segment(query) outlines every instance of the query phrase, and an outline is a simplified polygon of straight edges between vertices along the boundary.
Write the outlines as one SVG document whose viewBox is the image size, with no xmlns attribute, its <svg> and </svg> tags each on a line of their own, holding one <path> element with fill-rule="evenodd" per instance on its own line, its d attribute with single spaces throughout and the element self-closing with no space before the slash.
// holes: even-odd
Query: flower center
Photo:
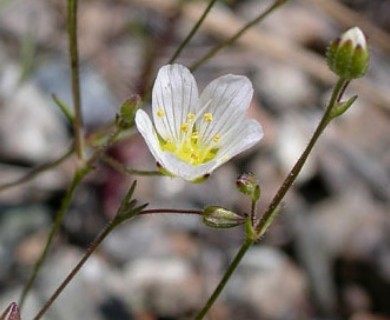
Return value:
<svg viewBox="0 0 390 320">
<path fill-rule="evenodd" d="M 196 127 L 196 121 L 199 117 L 199 121 L 198 125 L 208 125 L 213 121 L 213 117 L 212 113 L 204 113 L 202 119 L 200 116 L 193 113 L 188 113 L 186 117 L 186 121 L 180 125 L 179 136 L 177 140 L 168 139 L 164 140 L 159 135 L 159 140 L 162 151 L 170 152 L 183 161 L 195 166 L 203 164 L 215 158 L 219 150 L 219 148 L 217 144 L 221 138 L 219 134 L 215 134 L 209 143 L 205 144 Z M 165 116 L 165 113 L 159 112 L 162 109 L 158 109 L 157 114 L 160 118 Z"/>
</svg>

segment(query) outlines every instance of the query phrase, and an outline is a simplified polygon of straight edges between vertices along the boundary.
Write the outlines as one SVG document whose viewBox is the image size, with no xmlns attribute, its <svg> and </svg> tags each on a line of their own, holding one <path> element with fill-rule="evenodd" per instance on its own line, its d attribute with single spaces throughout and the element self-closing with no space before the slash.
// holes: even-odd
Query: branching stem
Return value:
<svg viewBox="0 0 390 320">
<path fill-rule="evenodd" d="M 203 319 L 213 305 L 216 300 L 219 296 L 222 291 L 232 275 L 238 266 L 245 254 L 253 243 L 253 240 L 247 239 L 242 246 L 234 258 L 229 266 L 220 282 L 202 309 L 195 318 L 195 320 L 199 320 Z"/>
<path fill-rule="evenodd" d="M 72 148 L 66 151 L 66 153 L 61 156 L 57 159 L 42 165 L 33 169 L 29 172 L 17 180 L 0 185 L 0 192 L 1 192 L 7 189 L 14 187 L 32 180 L 33 179 L 41 173 L 49 170 L 57 166 L 67 159 L 72 155 L 74 151 L 73 146 Z"/>
<path fill-rule="evenodd" d="M 171 64 L 175 61 L 182 51 L 187 45 L 196 33 L 213 6 L 216 2 L 218 0 L 211 0 L 202 15 L 196 23 L 190 32 L 176 50 L 172 57 L 167 64 Z"/>
<path fill-rule="evenodd" d="M 257 235 L 263 235 L 270 224 L 277 214 L 277 208 L 287 192 L 290 188 L 300 172 L 315 144 L 326 127 L 332 119 L 330 115 L 333 107 L 341 98 L 341 94 L 345 91 L 346 87 L 347 81 L 343 79 L 339 79 L 334 88 L 330 101 L 322 118 L 310 140 L 308 145 L 284 181 L 259 221 L 254 228 Z M 247 239 L 241 247 L 219 283 L 217 287 L 195 319 L 199 320 L 203 319 L 228 282 L 231 276 L 252 244 L 259 239 L 251 239 L 247 234 Z"/>
<path fill-rule="evenodd" d="M 179 209 L 153 209 L 140 211 L 139 213 L 132 213 L 120 216 L 121 208 L 125 208 L 125 203 L 122 202 L 121 206 L 116 215 L 107 225 L 95 239 L 88 248 L 84 255 L 77 264 L 70 272 L 33 319 L 34 320 L 39 320 L 46 312 L 62 292 L 72 280 L 88 259 L 94 252 L 108 235 L 118 226 L 124 222 L 129 220 L 137 215 L 142 215 L 163 213 L 192 214 L 201 215 L 202 211 L 197 210 Z"/>
<path fill-rule="evenodd" d="M 190 66 L 190 70 L 193 71 L 203 64 L 215 55 L 222 49 L 234 43 L 238 39 L 249 29 L 264 19 L 276 9 L 288 1 L 286 0 L 282 1 L 280 0 L 276 0 L 272 5 L 263 12 L 259 14 L 256 18 L 249 22 L 241 28 L 238 32 L 228 39 L 213 48 L 202 57 Z"/>
<path fill-rule="evenodd" d="M 19 302 L 19 307 L 22 308 L 26 297 L 32 286 L 44 261 L 45 261 L 47 255 L 51 244 L 54 237 L 61 225 L 64 216 L 69 206 L 75 190 L 84 177 L 85 175 L 89 173 L 91 169 L 87 167 L 78 170 L 75 174 L 71 183 L 64 197 L 60 208 L 55 216 L 55 220 L 53 224 L 49 234 L 43 250 L 37 262 L 35 263 L 34 268 L 27 282 L 23 289 Z"/>
<path fill-rule="evenodd" d="M 300 157 L 287 176 L 268 207 L 255 227 L 255 229 L 259 234 L 263 234 L 265 230 L 262 229 L 268 225 L 268 221 L 271 217 L 276 209 L 283 199 L 285 195 L 298 176 L 305 163 L 315 144 L 322 133 L 331 120 L 330 115 L 332 109 L 335 105 L 338 102 L 336 101 L 341 99 L 340 93 L 344 92 L 346 88 L 347 81 L 343 79 L 339 79 L 335 86 L 333 91 L 332 96 L 321 120 L 311 138 L 306 148 Z"/>
</svg>

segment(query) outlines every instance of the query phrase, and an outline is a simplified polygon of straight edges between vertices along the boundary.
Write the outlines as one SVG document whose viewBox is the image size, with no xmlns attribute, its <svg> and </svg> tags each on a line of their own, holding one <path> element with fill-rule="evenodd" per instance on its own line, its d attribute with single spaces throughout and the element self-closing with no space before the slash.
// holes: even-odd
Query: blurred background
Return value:
<svg viewBox="0 0 390 320">
<path fill-rule="evenodd" d="M 141 203 L 148 202 L 150 208 L 184 208 L 201 209 L 207 205 L 220 205 L 243 213 L 250 210 L 250 201 L 235 190 L 235 180 L 241 172 L 254 172 L 263 190 L 258 212 L 266 206 L 307 143 L 323 111 L 336 78 L 327 68 L 324 56 L 327 44 L 351 26 L 359 26 L 367 35 L 371 50 L 371 63 L 367 76 L 352 83 L 345 96 L 359 95 L 358 100 L 346 114 L 332 123 L 320 140 L 299 179 L 284 201 L 282 212 L 263 239 L 250 250 L 210 314 L 208 319 L 262 319 L 266 320 L 319 319 L 390 320 L 390 225 L 389 212 L 390 190 L 390 57 L 390 0 L 295 0 L 287 3 L 229 47 L 198 68 L 194 74 L 201 89 L 214 78 L 227 73 L 247 75 L 256 88 L 249 114 L 262 123 L 266 135 L 258 145 L 221 167 L 204 184 L 192 184 L 166 177 L 139 177 L 135 196 Z M 0 311 L 17 299 L 46 241 L 51 224 L 76 167 L 76 160 L 72 157 L 24 184 L 6 188 L 7 184 L 22 177 L 39 165 L 57 159 L 72 145 L 71 127 L 52 99 L 53 94 L 72 106 L 66 27 L 66 1 L 46 0 L 0 0 Z M 198 217 L 174 215 L 155 215 L 138 218 L 120 227 L 110 235 L 48 312 L 44 319 L 126 320 L 189 319 L 200 308 L 217 284 L 244 239 L 244 229 L 215 230 L 204 226 Z M 146 0 L 79 0 L 79 49 L 81 68 L 82 109 L 88 137 L 114 119 L 122 102 L 132 94 L 146 94 L 151 87 L 157 70 L 168 61 L 179 44 L 189 32 L 205 8 L 206 1 Z M 136 177 L 125 175 L 100 162 L 94 172 L 79 186 L 49 255 L 23 310 L 23 319 L 31 319 L 53 291 L 82 256 L 89 244 L 112 216 L 128 187 Z M 250 0 L 217 2 L 200 30 L 176 61 L 189 66 L 267 8 L 273 2 Z M 155 170 L 155 163 L 142 138 L 136 135 L 110 148 L 109 154 L 130 169 Z"/>
</svg>

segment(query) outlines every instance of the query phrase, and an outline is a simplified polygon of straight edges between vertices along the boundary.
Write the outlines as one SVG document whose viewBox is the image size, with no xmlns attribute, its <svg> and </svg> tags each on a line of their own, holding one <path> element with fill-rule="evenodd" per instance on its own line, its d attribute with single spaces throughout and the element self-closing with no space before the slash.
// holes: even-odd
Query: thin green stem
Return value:
<svg viewBox="0 0 390 320">
<path fill-rule="evenodd" d="M 261 21 L 276 9 L 288 1 L 286 0 L 276 0 L 273 4 L 260 14 L 254 19 L 245 25 L 235 34 L 230 38 L 218 45 L 213 48 L 207 53 L 202 57 L 190 66 L 190 70 L 193 71 L 195 70 L 204 63 L 211 58 L 222 49 L 234 43 L 238 39 L 249 29 L 253 26 Z"/>
<path fill-rule="evenodd" d="M 170 60 L 169 60 L 168 64 L 172 64 L 177 58 L 196 33 L 207 16 L 209 12 L 217 0 L 211 0 L 202 15 L 196 23 L 190 32 L 180 45 L 176 50 Z"/>
<path fill-rule="evenodd" d="M 287 176 L 260 220 L 255 227 L 256 232 L 259 234 L 263 234 L 265 230 L 263 229 L 269 225 L 268 221 L 275 218 L 275 211 L 283 199 L 285 195 L 298 176 L 312 150 L 318 139 L 324 130 L 331 120 L 330 114 L 332 109 L 337 102 L 337 100 L 341 99 L 340 93 L 345 91 L 347 81 L 343 79 L 339 79 L 334 88 L 331 98 L 324 114 L 320 122 L 312 136 L 306 148 L 296 163 Z"/>
<path fill-rule="evenodd" d="M 150 176 L 162 176 L 161 172 L 157 171 L 149 171 L 143 170 L 129 169 L 119 162 L 105 154 L 101 155 L 101 160 L 110 166 L 117 171 L 123 174 L 129 175 Z"/>
<path fill-rule="evenodd" d="M 49 234 L 44 248 L 37 262 L 35 263 L 34 268 L 26 284 L 23 289 L 19 302 L 20 309 L 24 305 L 25 299 L 37 277 L 38 273 L 42 266 L 48 253 L 50 246 L 55 235 L 59 229 L 61 225 L 64 216 L 69 206 L 75 190 L 76 188 L 85 176 L 85 175 L 89 173 L 91 169 L 88 167 L 80 169 L 76 172 L 70 185 L 62 202 L 61 206 L 56 215 L 55 220 L 53 224 Z"/>
<path fill-rule="evenodd" d="M 120 206 L 116 215 L 107 225 L 91 244 L 83 256 L 74 268 L 70 272 L 33 319 L 34 320 L 39 320 L 46 312 L 83 266 L 88 259 L 94 252 L 104 240 L 115 228 L 120 225 L 124 222 L 129 220 L 137 215 L 141 215 L 161 213 L 173 213 L 196 214 L 202 214 L 202 212 L 197 210 L 177 209 L 157 209 L 145 210 L 138 212 L 136 207 L 128 214 L 123 215 L 121 214 L 127 202 L 131 200 L 130 197 L 125 197 Z M 132 194 L 135 186 L 133 184 L 132 189 L 130 196 Z"/>
<path fill-rule="evenodd" d="M 251 204 L 251 210 L 250 217 L 252 225 L 254 224 L 255 219 L 256 209 L 257 201 L 253 201 L 252 199 Z"/>
<path fill-rule="evenodd" d="M 65 288 L 71 281 L 92 254 L 107 236 L 118 224 L 116 220 L 117 219 L 113 219 L 97 237 L 92 243 L 87 250 L 84 255 L 76 266 L 74 267 L 61 284 L 55 291 L 38 313 L 32 320 L 37 320 L 41 318 L 46 312 L 61 293 Z"/>
<path fill-rule="evenodd" d="M 203 212 L 199 210 L 183 209 L 150 209 L 148 210 L 144 210 L 139 213 L 139 215 L 156 214 L 184 214 L 201 215 L 204 213 Z"/>
<path fill-rule="evenodd" d="M 74 110 L 74 119 L 73 124 L 75 139 L 75 147 L 78 158 L 82 160 L 84 159 L 84 135 L 83 122 L 81 108 L 80 82 L 79 79 L 79 66 L 78 47 L 77 24 L 77 10 L 78 0 L 68 0 L 68 27 L 69 49 L 70 60 L 72 93 Z"/>
<path fill-rule="evenodd" d="M 87 163 L 91 166 L 93 166 L 96 160 L 104 156 L 105 151 L 113 144 L 116 139 L 120 134 L 121 130 L 117 128 L 116 129 L 116 130 L 109 134 L 109 135 L 106 142 L 98 147 L 94 153 L 90 158 Z"/>
<path fill-rule="evenodd" d="M 74 123 L 74 116 L 64 102 L 58 98 L 55 94 L 52 94 L 52 98 L 55 103 L 60 109 L 67 119 L 72 126 Z"/>
<path fill-rule="evenodd" d="M 246 240 L 238 252 L 229 266 L 220 282 L 217 287 L 209 298 L 204 306 L 200 312 L 196 315 L 195 320 L 199 320 L 203 319 L 213 305 L 216 300 L 228 282 L 231 276 L 238 266 L 244 256 L 248 250 L 254 242 L 253 240 L 247 239 Z"/>
<path fill-rule="evenodd" d="M 72 155 L 74 151 L 73 146 L 72 148 L 68 150 L 65 154 L 61 156 L 57 159 L 53 161 L 47 163 L 33 169 L 25 175 L 18 179 L 12 182 L 6 183 L 2 185 L 0 185 L 0 192 L 4 191 L 5 190 L 19 185 L 29 181 L 36 177 L 38 175 L 43 172 L 51 169 L 55 167 L 64 161 Z"/>
</svg>

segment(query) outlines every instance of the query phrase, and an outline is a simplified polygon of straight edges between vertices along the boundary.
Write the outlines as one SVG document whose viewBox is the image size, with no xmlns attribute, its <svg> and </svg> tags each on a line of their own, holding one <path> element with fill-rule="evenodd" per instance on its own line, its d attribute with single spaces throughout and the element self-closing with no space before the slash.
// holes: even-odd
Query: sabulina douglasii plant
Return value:
<svg viewBox="0 0 390 320">
<path fill-rule="evenodd" d="M 123 104 L 113 125 L 105 136 L 97 135 L 95 140 L 91 143 L 85 139 L 81 112 L 77 42 L 77 1 L 68 0 L 69 49 L 71 62 L 74 114 L 70 114 L 67 106 L 55 96 L 55 101 L 64 112 L 74 129 L 75 140 L 74 147 L 60 159 L 35 171 L 32 176 L 56 165 L 76 152 L 79 165 L 59 209 L 44 249 L 23 291 L 19 304 L 12 303 L 1 316 L 0 320 L 20 320 L 18 305 L 22 307 L 26 297 L 45 259 L 52 240 L 59 228 L 77 187 L 90 172 L 96 169 L 97 160 L 103 161 L 120 171 L 136 175 L 166 175 L 192 183 L 207 183 L 207 177 L 211 174 L 219 175 L 216 169 L 240 153 L 258 143 L 264 135 L 261 124 L 245 115 L 253 96 L 252 82 L 245 76 L 228 74 L 215 79 L 199 94 L 196 82 L 189 68 L 174 61 L 195 33 L 216 1 L 211 1 L 204 13 L 167 65 L 162 66 L 158 71 L 152 91 L 151 111 L 146 103 L 142 105 L 140 96 L 134 95 Z M 258 213 L 257 205 L 261 198 L 261 188 L 256 177 L 250 173 L 242 173 L 235 182 L 238 191 L 247 197 L 251 205 L 250 213 L 240 212 L 214 204 L 207 205 L 203 210 L 191 209 L 146 209 L 147 204 L 139 204 L 135 198 L 137 183 L 133 182 L 112 219 L 91 244 L 84 255 L 35 316 L 33 320 L 41 319 L 46 312 L 106 237 L 117 227 L 126 221 L 142 215 L 168 213 L 197 215 L 209 227 L 222 229 L 244 226 L 245 240 L 214 291 L 194 318 L 203 319 L 219 296 L 250 247 L 265 233 L 280 211 L 280 203 L 296 179 L 319 138 L 331 121 L 345 112 L 356 101 L 356 96 L 344 101 L 343 95 L 350 81 L 364 75 L 368 66 L 369 54 L 365 36 L 356 26 L 346 32 L 330 44 L 327 54 L 328 65 L 338 78 L 331 97 L 322 117 L 307 146 L 264 211 Z M 135 125 L 156 161 L 156 167 L 151 171 L 129 170 L 106 154 L 107 148 L 124 138 Z M 225 42 L 230 45 L 249 28 L 287 1 L 277 1 Z M 225 45 L 219 45 L 198 61 L 204 62 Z M 86 152 L 87 147 L 94 151 Z M 28 177 L 18 183 L 26 181 Z M 199 66 L 200 62 L 193 65 Z"/>
</svg>

